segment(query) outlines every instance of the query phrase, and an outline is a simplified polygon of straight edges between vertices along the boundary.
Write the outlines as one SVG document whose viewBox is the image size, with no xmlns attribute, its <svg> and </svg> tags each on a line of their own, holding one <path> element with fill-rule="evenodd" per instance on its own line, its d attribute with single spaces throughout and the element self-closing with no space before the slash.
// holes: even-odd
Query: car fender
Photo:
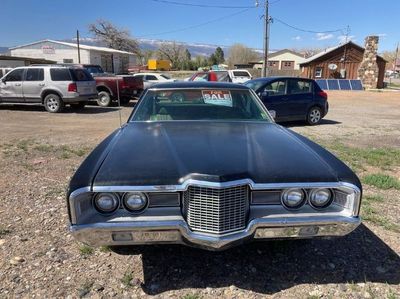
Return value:
<svg viewBox="0 0 400 299">
<path fill-rule="evenodd" d="M 57 94 L 61 99 L 63 98 L 63 94 L 60 89 L 55 87 L 50 87 L 52 88 L 46 88 L 41 91 L 40 98 L 42 99 L 42 103 L 44 102 L 44 98 L 49 94 Z"/>
</svg>

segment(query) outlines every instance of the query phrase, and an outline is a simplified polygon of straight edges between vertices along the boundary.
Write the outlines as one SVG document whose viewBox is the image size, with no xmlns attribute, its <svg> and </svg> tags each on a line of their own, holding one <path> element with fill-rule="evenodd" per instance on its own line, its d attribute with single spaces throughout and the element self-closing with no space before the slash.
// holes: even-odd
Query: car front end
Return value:
<svg viewBox="0 0 400 299">
<path fill-rule="evenodd" d="M 92 246 L 106 245 L 110 246 L 152 244 L 182 244 L 213 250 L 221 250 L 247 241 L 277 239 L 343 236 L 354 230 L 360 223 L 359 213 L 362 189 L 360 182 L 354 173 L 343 163 L 327 151 L 304 137 L 275 124 L 253 91 L 244 86 L 219 83 L 192 83 L 159 84 L 146 91 L 140 100 L 128 123 L 101 143 L 84 162 L 71 181 L 68 197 L 68 203 L 72 233 L 76 239 Z M 216 114 L 217 120 L 211 121 L 207 118 Z M 178 98 L 172 95 L 178 92 L 182 95 Z M 192 119 L 181 119 L 189 114 Z M 188 88 L 175 88 L 181 84 Z"/>
</svg>

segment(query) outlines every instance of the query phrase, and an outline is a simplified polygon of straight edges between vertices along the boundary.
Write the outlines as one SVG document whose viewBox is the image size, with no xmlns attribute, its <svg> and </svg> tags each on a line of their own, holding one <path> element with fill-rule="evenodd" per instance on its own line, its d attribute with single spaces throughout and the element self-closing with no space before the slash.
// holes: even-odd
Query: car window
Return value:
<svg viewBox="0 0 400 299">
<path fill-rule="evenodd" d="M 194 78 L 193 81 L 208 81 L 208 73 L 201 73 L 197 74 Z"/>
<path fill-rule="evenodd" d="M 146 75 L 146 80 L 158 80 L 156 76 L 152 75 Z"/>
<path fill-rule="evenodd" d="M 51 68 L 50 70 L 51 80 L 54 81 L 71 81 L 71 75 L 68 68 Z"/>
<path fill-rule="evenodd" d="M 233 71 L 233 75 L 239 77 L 250 77 L 250 74 L 248 72 L 244 71 Z"/>
<path fill-rule="evenodd" d="M 271 121 L 263 107 L 253 94 L 248 90 L 210 89 L 194 89 L 172 90 L 150 90 L 141 101 L 132 118 L 133 121 L 198 120 L 240 120 L 263 121 Z"/>
<path fill-rule="evenodd" d="M 286 81 L 284 80 L 278 80 L 280 81 L 275 81 L 266 85 L 264 89 L 264 91 L 268 92 L 269 95 L 272 96 L 284 95 L 286 92 Z"/>
<path fill-rule="evenodd" d="M 257 80 L 251 80 L 253 81 L 248 81 L 244 83 L 244 85 L 254 90 L 255 91 L 256 91 L 265 84 L 265 81 Z"/>
<path fill-rule="evenodd" d="M 227 72 L 215 72 L 216 76 L 217 76 L 217 80 L 220 82 L 229 82 L 231 81 L 229 75 L 229 73 Z"/>
<path fill-rule="evenodd" d="M 312 85 L 311 81 L 304 80 L 300 80 L 292 79 L 293 80 L 289 80 L 288 89 L 288 94 L 296 94 L 311 93 L 312 91 Z"/>
<path fill-rule="evenodd" d="M 12 71 L 5 77 L 6 81 L 22 81 L 22 77 L 23 75 L 24 69 L 17 69 Z"/>
<path fill-rule="evenodd" d="M 89 81 L 93 80 L 93 79 L 89 72 L 85 69 L 71 69 L 71 73 L 74 81 Z"/>
<path fill-rule="evenodd" d="M 89 73 L 94 74 L 100 74 L 104 73 L 104 70 L 100 67 L 102 66 L 85 66 L 85 68 Z"/>
<path fill-rule="evenodd" d="M 144 75 L 134 75 L 135 78 L 143 79 Z"/>
<path fill-rule="evenodd" d="M 40 68 L 31 68 L 27 70 L 25 81 L 43 81 L 44 79 L 44 69 Z"/>
<path fill-rule="evenodd" d="M 172 79 L 170 77 L 164 74 L 159 75 L 164 78 L 170 80 L 168 79 Z"/>
</svg>

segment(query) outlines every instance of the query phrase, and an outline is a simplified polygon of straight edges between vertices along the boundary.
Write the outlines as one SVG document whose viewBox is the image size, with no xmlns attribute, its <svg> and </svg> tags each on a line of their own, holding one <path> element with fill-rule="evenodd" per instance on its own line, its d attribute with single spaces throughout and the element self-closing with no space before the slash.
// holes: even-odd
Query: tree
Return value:
<svg viewBox="0 0 400 299">
<path fill-rule="evenodd" d="M 181 67 L 182 61 L 184 61 L 185 57 L 185 50 L 183 46 L 179 44 L 178 45 L 175 41 L 171 43 L 170 42 L 161 44 L 158 50 L 157 51 L 157 55 L 158 59 L 167 59 L 171 61 L 172 67 L 172 68 L 176 69 Z"/>
<path fill-rule="evenodd" d="M 110 22 L 105 20 L 100 19 L 95 22 L 89 25 L 89 32 L 94 33 L 95 37 L 102 41 L 109 47 L 118 50 L 130 52 L 137 54 L 140 54 L 140 51 L 138 43 L 130 34 L 129 30 L 119 28 L 114 25 Z"/>
<path fill-rule="evenodd" d="M 155 51 L 148 49 L 149 50 L 144 50 L 140 52 L 139 57 L 141 61 L 142 64 L 144 65 L 148 63 L 148 60 L 154 58 L 155 54 Z"/>
<path fill-rule="evenodd" d="M 215 58 L 217 62 L 217 64 L 221 64 L 225 62 L 224 55 L 224 53 L 221 47 L 217 47 L 214 53 Z"/>
<path fill-rule="evenodd" d="M 229 53 L 228 64 L 230 68 L 233 68 L 235 64 L 246 64 L 250 62 L 251 61 L 259 60 L 260 58 L 260 54 L 242 44 L 237 43 L 237 44 L 232 45 L 229 50 Z"/>
</svg>

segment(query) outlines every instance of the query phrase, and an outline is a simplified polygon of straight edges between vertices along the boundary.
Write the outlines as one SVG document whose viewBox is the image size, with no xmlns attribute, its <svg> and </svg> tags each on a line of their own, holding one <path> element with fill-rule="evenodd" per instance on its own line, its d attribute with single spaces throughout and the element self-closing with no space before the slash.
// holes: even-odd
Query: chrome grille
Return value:
<svg viewBox="0 0 400 299">
<path fill-rule="evenodd" d="M 194 186 L 189 186 L 183 197 L 184 198 L 183 205 L 184 213 L 189 226 L 194 231 L 221 234 L 244 229 L 246 225 L 246 216 L 248 208 L 248 185 L 226 188 L 214 188 Z"/>
</svg>

